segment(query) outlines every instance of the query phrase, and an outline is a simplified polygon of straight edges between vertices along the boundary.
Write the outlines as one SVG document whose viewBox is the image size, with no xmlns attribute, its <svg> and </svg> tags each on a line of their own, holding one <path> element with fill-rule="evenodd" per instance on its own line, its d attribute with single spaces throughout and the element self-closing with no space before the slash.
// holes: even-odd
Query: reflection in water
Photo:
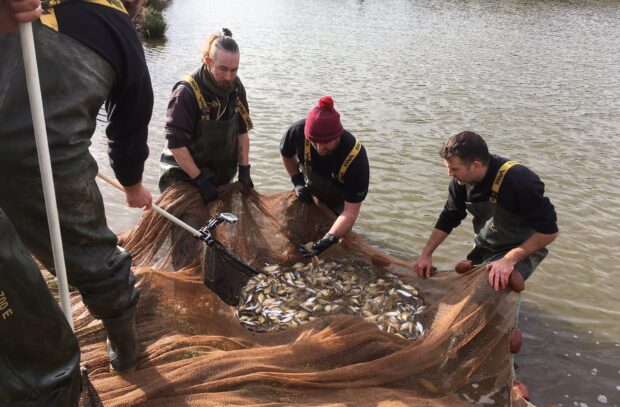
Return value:
<svg viewBox="0 0 620 407">
<path fill-rule="evenodd" d="M 412 259 L 422 248 L 446 197 L 448 180 L 437 151 L 444 138 L 466 129 L 477 131 L 488 141 L 492 152 L 522 162 L 539 174 L 558 213 L 561 232 L 547 259 L 527 283 L 521 317 L 526 341 L 517 359 L 519 376 L 528 384 L 535 404 L 550 403 L 604 405 L 620 405 L 620 323 L 620 301 L 614 289 L 620 285 L 615 249 L 620 246 L 619 215 L 620 183 L 608 170 L 620 165 L 617 148 L 620 137 L 620 4 L 616 1 L 574 2 L 473 1 L 455 3 L 440 1 L 300 1 L 228 1 L 225 7 L 212 1 L 173 2 L 164 15 L 169 24 L 166 42 L 145 44 L 155 90 L 155 108 L 150 130 L 151 154 L 146 166 L 145 181 L 156 192 L 159 155 L 164 145 L 163 126 L 168 98 L 173 84 L 199 64 L 202 45 L 209 33 L 224 26 L 231 28 L 241 48 L 240 75 L 247 89 L 254 126 L 251 149 L 252 173 L 257 190 L 266 193 L 292 188 L 279 159 L 278 142 L 287 125 L 306 115 L 320 95 L 333 95 L 344 126 L 365 143 L 371 164 L 371 187 L 356 228 L 385 249 Z M 438 251 L 435 261 L 447 266 L 465 256 L 472 244 L 469 217 Z M 110 225 L 116 230 L 130 229 L 141 212 L 125 208 L 122 195 L 103 185 Z M 93 153 L 107 174 L 106 144 L 101 132 L 93 141 Z"/>
</svg>

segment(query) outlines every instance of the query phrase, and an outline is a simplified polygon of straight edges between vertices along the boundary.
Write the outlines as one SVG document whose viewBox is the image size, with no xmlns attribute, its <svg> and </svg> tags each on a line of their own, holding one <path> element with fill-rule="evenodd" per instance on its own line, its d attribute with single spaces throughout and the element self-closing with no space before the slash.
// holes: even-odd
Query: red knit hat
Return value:
<svg viewBox="0 0 620 407">
<path fill-rule="evenodd" d="M 312 142 L 323 143 L 327 143 L 336 139 L 342 135 L 344 130 L 340 121 L 340 114 L 333 108 L 334 100 L 329 96 L 325 96 L 320 98 L 317 105 L 309 113 L 306 120 L 304 131 L 305 137 Z"/>
</svg>

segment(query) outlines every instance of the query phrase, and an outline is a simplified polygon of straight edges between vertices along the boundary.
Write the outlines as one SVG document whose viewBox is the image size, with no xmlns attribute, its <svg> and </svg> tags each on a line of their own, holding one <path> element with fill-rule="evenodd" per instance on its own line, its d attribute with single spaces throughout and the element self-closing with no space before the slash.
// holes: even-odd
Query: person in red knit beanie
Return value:
<svg viewBox="0 0 620 407">
<path fill-rule="evenodd" d="M 338 217 L 324 237 L 313 244 L 310 249 L 304 244 L 300 245 L 300 250 L 306 258 L 318 255 L 331 246 L 351 230 L 360 212 L 362 201 L 366 198 L 369 182 L 369 165 L 365 148 L 352 134 L 343 128 L 338 111 L 334 107 L 334 102 L 331 96 L 321 97 L 316 106 L 310 110 L 306 118 L 302 119 L 291 125 L 282 138 L 280 146 L 281 158 L 285 168 L 291 178 L 296 196 L 305 203 L 312 204 L 315 197 L 322 203 L 334 211 Z"/>
</svg>

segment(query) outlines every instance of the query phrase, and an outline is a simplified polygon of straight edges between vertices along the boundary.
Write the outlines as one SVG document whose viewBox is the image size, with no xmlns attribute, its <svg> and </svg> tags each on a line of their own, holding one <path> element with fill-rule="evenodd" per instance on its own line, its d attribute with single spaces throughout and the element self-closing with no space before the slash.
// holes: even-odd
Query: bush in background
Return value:
<svg viewBox="0 0 620 407">
<path fill-rule="evenodd" d="M 142 29 L 146 37 L 153 39 L 163 37 L 167 27 L 167 24 L 163 17 L 162 12 L 152 7 L 153 3 L 166 5 L 165 0 L 151 0 L 148 6 L 144 7 L 142 11 Z"/>
</svg>

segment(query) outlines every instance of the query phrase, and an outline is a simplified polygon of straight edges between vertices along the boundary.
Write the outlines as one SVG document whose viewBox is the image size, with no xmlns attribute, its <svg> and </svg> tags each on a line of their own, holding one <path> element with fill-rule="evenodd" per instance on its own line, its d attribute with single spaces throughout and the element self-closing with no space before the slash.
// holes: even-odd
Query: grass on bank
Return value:
<svg viewBox="0 0 620 407">
<path fill-rule="evenodd" d="M 164 7 L 168 3 L 163 0 L 157 0 L 155 1 L 151 0 L 148 6 L 144 7 L 142 11 L 142 29 L 145 37 L 151 39 L 163 38 L 164 35 L 167 28 L 167 24 L 164 19 L 161 11 L 156 9 L 152 4 L 156 4 L 156 7 Z"/>
</svg>

